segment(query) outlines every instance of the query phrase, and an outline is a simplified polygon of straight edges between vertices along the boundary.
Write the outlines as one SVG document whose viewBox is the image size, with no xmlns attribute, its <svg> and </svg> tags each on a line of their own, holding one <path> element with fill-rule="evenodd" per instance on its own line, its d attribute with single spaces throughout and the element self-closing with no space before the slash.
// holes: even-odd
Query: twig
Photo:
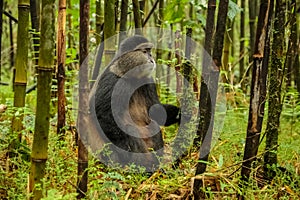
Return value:
<svg viewBox="0 0 300 200">
<path fill-rule="evenodd" d="M 77 186 L 70 181 L 68 179 L 67 182 L 71 184 L 74 188 L 76 188 L 77 191 L 81 191 L 79 192 L 83 194 L 86 195 L 85 192 L 84 192 Z"/>
<path fill-rule="evenodd" d="M 18 23 L 18 20 L 14 17 L 8 12 L 7 11 L 3 11 L 3 15 L 4 14 L 16 23 Z"/>
<path fill-rule="evenodd" d="M 124 200 L 128 200 L 130 195 L 132 191 L 132 188 L 130 188 L 127 193 L 124 199 Z"/>
<path fill-rule="evenodd" d="M 159 2 L 159 0 L 156 0 L 156 1 L 153 6 L 149 13 L 145 19 L 142 25 L 142 27 L 144 27 L 151 16 L 154 12 L 154 11 L 156 8 Z"/>
</svg>

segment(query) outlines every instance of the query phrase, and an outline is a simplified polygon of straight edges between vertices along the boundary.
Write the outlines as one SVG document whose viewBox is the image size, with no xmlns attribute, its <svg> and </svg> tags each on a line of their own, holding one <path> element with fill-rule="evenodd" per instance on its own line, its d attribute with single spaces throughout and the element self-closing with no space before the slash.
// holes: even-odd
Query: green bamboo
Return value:
<svg viewBox="0 0 300 200">
<path fill-rule="evenodd" d="M 164 0 L 159 0 L 159 11 L 158 9 L 159 18 L 157 26 L 158 30 L 157 48 L 156 57 L 157 62 L 160 64 L 159 62 L 161 62 L 158 60 L 162 59 L 162 53 L 163 55 L 162 46 L 163 28 L 164 11 L 163 13 L 164 6 Z M 160 80 L 159 78 L 163 76 L 163 72 L 162 68 L 158 67 L 156 69 L 156 76 L 158 81 Z"/>
<path fill-rule="evenodd" d="M 32 33 L 33 38 L 33 42 L 34 54 L 35 65 L 38 65 L 38 61 L 39 41 L 39 35 L 38 33 L 40 29 L 40 25 L 39 21 L 40 11 L 39 6 L 40 8 L 40 0 L 30 0 L 30 8 L 31 22 L 31 26 L 33 30 L 33 35 Z"/>
<path fill-rule="evenodd" d="M 100 35 L 103 28 L 103 23 L 104 19 L 103 16 L 102 5 L 100 0 L 96 0 L 96 41 L 97 45 L 99 45 L 101 41 L 101 35 Z"/>
<path fill-rule="evenodd" d="M 224 83 L 229 83 L 230 81 L 228 77 L 229 71 L 229 64 L 230 48 L 232 44 L 232 38 L 230 36 L 230 31 L 232 28 L 232 24 L 231 20 L 227 20 L 225 36 L 224 41 L 223 57 L 222 58 L 223 66 L 222 66 L 224 73 L 222 75 L 222 79 Z"/>
<path fill-rule="evenodd" d="M 1 43 L 2 39 L 2 35 L 3 21 L 3 17 L 2 19 L 3 15 L 3 0 L 0 0 L 0 52 L 2 51 L 2 47 Z M 1 80 L 1 73 L 2 69 L 1 71 L 2 66 L 0 65 L 0 82 Z M 0 53 L 0 62 L 1 64 L 1 58 L 2 60 L 1 56 L 2 57 Z"/>
<path fill-rule="evenodd" d="M 72 14 L 69 12 L 67 12 L 67 22 L 68 20 L 67 27 L 67 33 L 68 31 L 67 35 L 68 43 L 68 48 L 72 48 L 75 44 L 74 43 L 74 37 L 71 30 L 72 30 Z M 68 10 L 72 10 L 72 0 L 67 0 L 67 4 Z"/>
<path fill-rule="evenodd" d="M 104 36 L 105 56 L 105 65 L 108 65 L 113 58 L 115 53 L 115 39 L 111 38 L 114 34 L 115 36 L 115 0 L 108 0 L 104 1 L 104 22 L 105 20 L 104 29 Z"/>
<path fill-rule="evenodd" d="M 48 153 L 48 140 L 49 130 L 50 108 L 51 86 L 53 68 L 55 41 L 55 14 L 54 10 L 55 6 L 55 0 L 43 0 L 42 3 L 41 29 L 41 33 L 39 57 L 39 64 L 37 68 L 38 77 L 37 80 L 37 102 L 35 124 L 34 139 L 33 139 L 31 159 L 31 165 L 29 177 L 29 192 L 33 192 L 33 196 L 32 199 L 40 199 L 43 197 L 42 192 L 42 183 L 41 181 L 45 173 L 45 169 Z"/>
<path fill-rule="evenodd" d="M 14 87 L 14 107 L 20 108 L 25 106 L 25 94 L 27 81 L 27 77 L 28 57 L 28 34 L 29 20 L 29 16 L 30 0 L 19 0 L 18 5 L 18 16 L 19 24 L 18 22 L 17 45 L 17 50 L 15 67 L 16 71 L 15 70 Z M 18 117 L 14 116 L 12 122 L 12 131 L 19 134 L 19 141 L 21 137 L 20 131 L 23 129 L 22 123 L 23 115 Z M 17 141 L 16 139 L 11 146 L 11 148 L 15 148 L 15 145 Z"/>
<path fill-rule="evenodd" d="M 276 0 L 275 15 L 274 21 L 273 38 L 273 42 L 271 52 L 271 64 L 269 70 L 270 70 L 269 81 L 268 117 L 266 131 L 266 151 L 264 155 L 264 169 L 265 177 L 272 178 L 276 175 L 275 166 L 276 168 L 277 162 L 278 136 L 279 132 L 280 122 L 280 117 L 282 109 L 282 101 L 281 88 L 283 84 L 284 76 L 284 49 L 285 27 L 285 0 Z"/>
<path fill-rule="evenodd" d="M 132 0 L 133 8 L 134 17 L 135 27 L 135 34 L 142 35 L 142 21 L 140 8 L 139 1 L 137 0 Z"/>
<path fill-rule="evenodd" d="M 245 52 L 245 43 L 244 39 L 245 35 L 245 1 L 243 0 L 241 0 L 241 8 L 242 10 L 240 14 L 240 55 L 239 68 L 240 74 L 239 81 L 241 81 L 241 87 L 243 91 L 246 91 L 245 84 L 244 80 L 243 82 L 243 77 L 245 69 L 245 58 L 244 60 Z"/>
<path fill-rule="evenodd" d="M 120 23 L 120 30 L 119 41 L 119 45 L 120 45 L 122 41 L 126 38 L 127 22 L 128 8 L 128 0 L 122 0 L 121 5 Z"/>
</svg>

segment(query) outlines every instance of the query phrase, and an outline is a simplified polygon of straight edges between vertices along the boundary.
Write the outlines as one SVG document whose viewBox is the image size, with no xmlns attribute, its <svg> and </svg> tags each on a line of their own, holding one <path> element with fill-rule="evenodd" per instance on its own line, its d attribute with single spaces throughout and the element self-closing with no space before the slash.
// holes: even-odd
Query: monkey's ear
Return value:
<svg viewBox="0 0 300 200">
<path fill-rule="evenodd" d="M 149 42 L 146 43 L 143 43 L 138 45 L 134 50 L 151 49 L 155 46 L 151 43 Z"/>
</svg>

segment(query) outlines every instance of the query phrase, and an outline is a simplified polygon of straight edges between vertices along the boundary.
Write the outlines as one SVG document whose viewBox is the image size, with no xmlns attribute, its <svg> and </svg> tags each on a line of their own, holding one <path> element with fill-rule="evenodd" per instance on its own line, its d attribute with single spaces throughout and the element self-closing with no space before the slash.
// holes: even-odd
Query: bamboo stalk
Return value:
<svg viewBox="0 0 300 200">
<path fill-rule="evenodd" d="M 57 133 L 60 134 L 64 134 L 65 132 L 65 128 L 64 130 L 66 118 L 66 112 L 65 108 L 66 104 L 65 91 L 64 92 L 65 86 L 65 70 L 66 48 L 66 0 L 59 0 L 58 22 L 58 28 L 57 49 L 57 83 L 58 89 L 57 87 L 58 93 L 58 111 L 57 116 L 58 114 L 57 125 Z"/>
<path fill-rule="evenodd" d="M 246 141 L 244 152 L 243 163 L 241 173 L 242 179 L 240 185 L 246 184 L 249 179 L 251 171 L 251 167 L 256 157 L 258 150 L 259 145 L 263 119 L 264 115 L 264 106 L 266 95 L 266 82 L 268 66 L 269 46 L 270 39 L 269 32 L 272 17 L 273 9 L 273 1 L 267 0 L 262 0 L 261 2 L 256 34 L 255 46 L 253 56 L 253 65 L 251 85 L 250 100 L 250 105 L 248 119 L 248 123 Z M 244 199 L 244 195 L 240 195 L 238 199 Z"/>
<path fill-rule="evenodd" d="M 38 77 L 37 80 L 37 103 L 35 123 L 34 137 L 32 146 L 31 161 L 31 165 L 29 177 L 29 192 L 33 192 L 33 196 L 32 199 L 40 199 L 43 197 L 42 184 L 42 180 L 45 174 L 46 162 L 48 158 L 48 142 L 49 130 L 50 108 L 51 89 L 54 55 L 54 50 L 55 44 L 54 40 L 55 36 L 55 19 L 54 4 L 55 0 L 42 0 L 41 35 L 39 55 L 39 64 L 37 68 Z"/>
<path fill-rule="evenodd" d="M 137 0 L 132 0 L 133 8 L 134 17 L 135 27 L 135 33 L 139 35 L 142 35 L 142 29 L 141 31 L 142 25 L 142 20 L 141 16 L 140 9 L 139 1 Z"/>
<path fill-rule="evenodd" d="M 30 0 L 30 7 L 31 21 L 33 32 L 33 38 L 34 50 L 34 54 L 35 64 L 38 65 L 38 61 L 39 53 L 38 55 L 39 47 L 39 33 L 38 33 L 40 29 L 40 22 L 39 24 L 40 17 L 39 19 L 40 14 L 39 9 L 40 5 L 40 1 L 38 0 Z"/>
<path fill-rule="evenodd" d="M 3 0 L 0 0 L 0 51 L 1 53 L 2 51 L 2 45 L 1 40 L 2 42 L 2 37 L 3 21 Z M 0 81 L 1 81 L 1 77 L 2 65 L 2 56 L 0 52 Z"/>
<path fill-rule="evenodd" d="M 264 155 L 264 169 L 265 177 L 272 179 L 276 174 L 275 168 L 273 167 L 277 165 L 278 134 L 280 123 L 280 117 L 282 109 L 282 102 L 281 89 L 283 81 L 285 75 L 284 64 L 284 54 L 283 47 L 284 49 L 285 23 L 285 0 L 276 0 L 275 16 L 274 21 L 273 38 L 271 58 L 271 61 L 269 81 L 268 117 L 266 131 L 265 130 L 266 138 L 266 152 Z"/>
<path fill-rule="evenodd" d="M 78 130 L 79 134 L 78 141 L 78 173 L 77 171 L 78 179 L 77 183 L 78 187 L 77 192 L 78 192 L 77 199 L 85 198 L 86 197 L 88 178 L 88 173 L 87 169 L 88 165 L 88 153 L 87 149 L 84 144 L 86 144 L 88 135 L 88 131 L 85 127 L 88 123 L 89 109 L 88 97 L 89 93 L 88 70 L 88 44 L 89 26 L 89 22 L 90 0 L 80 0 L 80 58 L 79 81 L 79 97 L 78 122 Z M 111 14 L 114 15 L 114 13 Z"/>
<path fill-rule="evenodd" d="M 10 17 L 9 19 L 9 26 L 10 42 L 10 60 L 11 68 L 15 67 L 14 66 L 14 60 L 15 62 L 14 57 L 14 42 L 13 38 L 14 40 L 13 35 L 13 23 L 12 23 L 13 21 Z M 11 12 L 10 10 L 9 12 Z M 1 52 L 1 48 L 0 50 Z"/>
<path fill-rule="evenodd" d="M 25 102 L 27 79 L 28 57 L 28 37 L 29 15 L 29 4 L 30 6 L 29 0 L 19 0 L 18 5 L 18 22 L 19 20 L 18 26 L 17 43 L 16 62 L 15 67 L 14 90 L 14 107 L 20 108 L 25 106 Z M 21 141 L 21 135 L 20 131 L 24 128 L 22 123 L 23 119 L 23 113 L 20 117 L 13 117 L 12 122 L 12 131 L 18 134 L 18 139 L 14 140 L 10 146 L 11 150 L 15 148 L 17 143 Z"/>
<path fill-rule="evenodd" d="M 115 52 L 115 40 L 114 38 L 110 38 L 115 34 L 115 0 L 108 0 L 104 2 L 104 23 L 105 21 L 104 28 L 104 44 L 105 52 L 104 50 L 105 60 L 105 64 L 106 66 L 110 63 L 114 56 Z"/>
<path fill-rule="evenodd" d="M 198 137 L 200 138 L 201 144 L 199 155 L 199 161 L 197 164 L 196 171 L 195 175 L 201 174 L 206 171 L 207 164 L 211 147 L 212 136 L 213 132 L 215 111 L 217 95 L 220 70 L 222 66 L 222 57 L 224 41 L 224 36 L 226 27 L 226 23 L 229 0 L 220 0 L 218 14 L 216 32 L 213 45 L 213 52 L 212 56 L 213 60 L 213 64 L 208 60 L 207 55 L 205 55 L 203 64 L 202 69 L 202 79 L 200 97 L 199 107 L 200 117 L 200 121 L 198 131 Z M 195 180 L 194 185 L 194 194 L 196 199 L 203 198 L 204 195 L 200 188 L 204 186 L 202 180 Z M 205 41 L 206 41 L 205 48 L 209 53 L 211 50 L 210 46 L 211 42 L 206 40 L 212 36 L 211 33 L 213 32 L 209 32 Z M 209 6 L 215 6 L 215 2 L 209 1 Z M 210 20 L 214 19 L 212 14 L 212 16 L 210 16 Z M 211 26 L 209 31 L 213 30 Z M 204 94 L 201 92 L 204 91 Z"/>
<path fill-rule="evenodd" d="M 120 45 L 122 41 L 126 38 L 127 22 L 128 6 L 128 0 L 122 0 L 121 4 L 121 8 L 120 25 L 120 30 L 119 41 L 119 45 Z"/>
</svg>

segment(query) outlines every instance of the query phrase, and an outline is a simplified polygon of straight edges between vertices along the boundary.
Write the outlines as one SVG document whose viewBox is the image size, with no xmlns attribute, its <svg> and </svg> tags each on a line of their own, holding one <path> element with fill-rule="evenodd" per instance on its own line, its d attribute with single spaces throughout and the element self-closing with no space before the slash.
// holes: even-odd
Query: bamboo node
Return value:
<svg viewBox="0 0 300 200">
<path fill-rule="evenodd" d="M 263 55 L 261 54 L 253 54 L 253 58 L 263 58 Z"/>
<path fill-rule="evenodd" d="M 47 160 L 47 158 L 43 159 L 39 158 L 40 159 L 31 158 L 32 161 L 36 163 L 40 163 L 48 161 Z"/>
<path fill-rule="evenodd" d="M 115 54 L 115 50 L 110 50 L 109 49 L 105 50 L 106 55 L 107 54 L 111 54 L 114 55 Z"/>
<path fill-rule="evenodd" d="M 25 4 L 18 4 L 18 8 L 24 8 L 29 9 L 30 8 L 30 4 L 29 4 L 23 3 Z"/>
<path fill-rule="evenodd" d="M 16 81 L 14 82 L 14 86 L 26 86 L 27 84 L 27 82 L 22 82 L 18 81 L 20 82 Z"/>
<path fill-rule="evenodd" d="M 46 71 L 54 71 L 54 69 L 50 67 L 46 67 L 38 66 L 36 68 L 37 70 Z"/>
</svg>

